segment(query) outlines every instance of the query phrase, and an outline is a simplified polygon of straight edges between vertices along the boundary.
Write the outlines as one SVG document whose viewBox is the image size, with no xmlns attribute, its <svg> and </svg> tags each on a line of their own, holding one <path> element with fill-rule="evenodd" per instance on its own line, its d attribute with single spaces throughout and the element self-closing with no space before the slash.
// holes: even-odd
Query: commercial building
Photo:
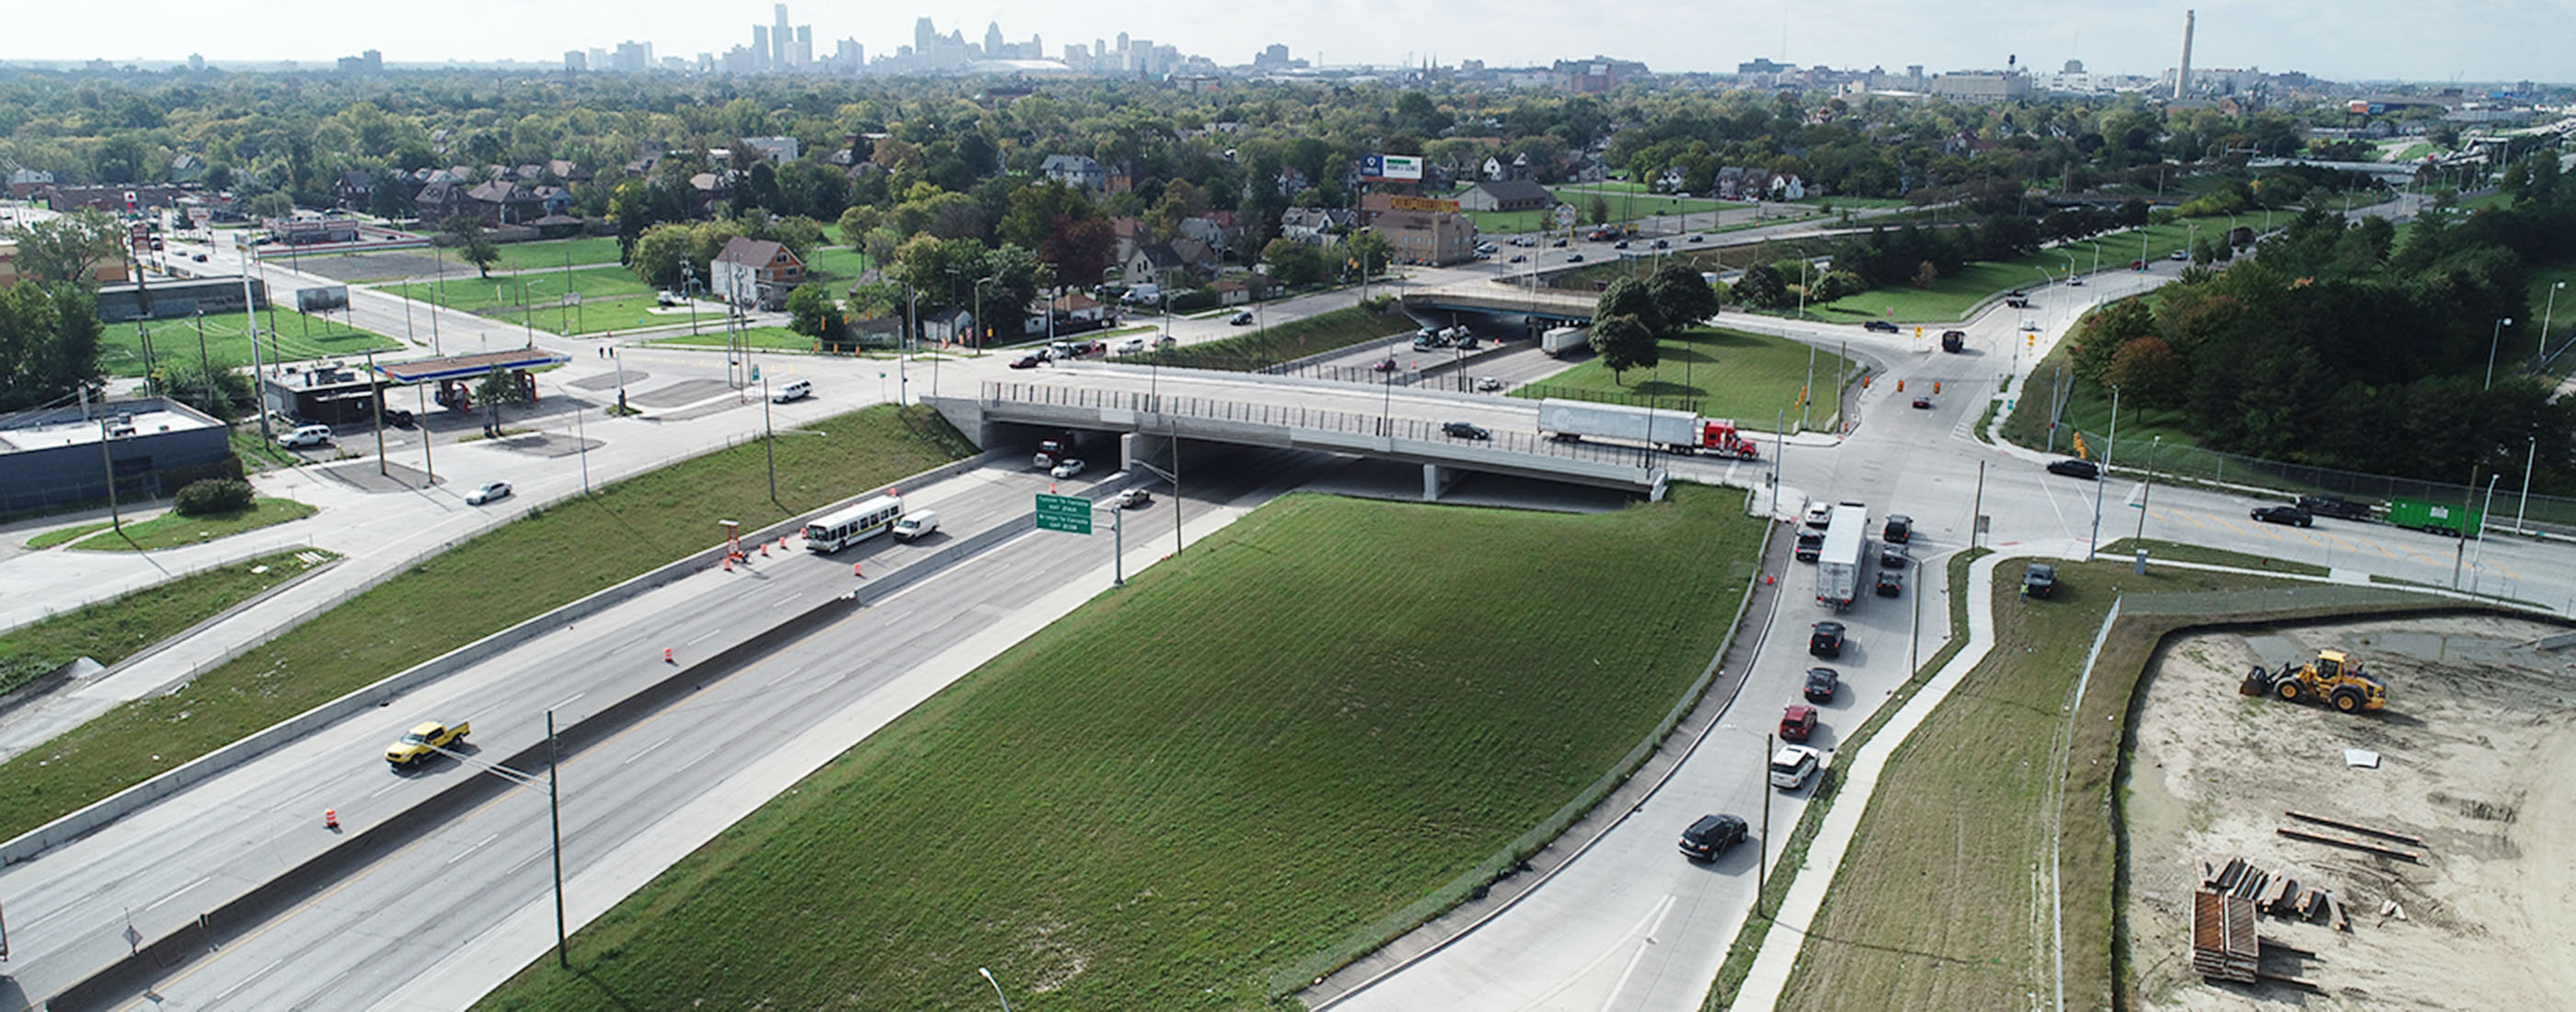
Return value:
<svg viewBox="0 0 2576 1012">
<path fill-rule="evenodd" d="M 1550 191 L 1536 183 L 1525 180 L 1481 181 L 1458 195 L 1457 202 L 1462 209 L 1476 211 L 1520 211 L 1553 207 L 1556 202 Z"/>
<path fill-rule="evenodd" d="M 1376 216 L 1371 227 L 1386 239 L 1394 258 L 1405 264 L 1448 265 L 1474 259 L 1477 232 L 1471 220 L 1458 214 L 1405 211 L 1387 211 Z"/>
<path fill-rule="evenodd" d="M 156 397 L 28 412 L 0 418 L 0 509 L 13 512 L 107 499 L 111 473 L 118 500 L 138 501 L 170 494 L 187 482 L 210 477 L 240 477 L 223 422 L 174 401 Z"/>
</svg>

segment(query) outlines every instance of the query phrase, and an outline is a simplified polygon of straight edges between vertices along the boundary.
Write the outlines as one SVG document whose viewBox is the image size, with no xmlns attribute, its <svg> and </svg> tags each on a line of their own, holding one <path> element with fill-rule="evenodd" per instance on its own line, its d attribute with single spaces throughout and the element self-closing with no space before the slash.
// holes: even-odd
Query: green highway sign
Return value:
<svg viewBox="0 0 2576 1012">
<path fill-rule="evenodd" d="M 1036 497 L 1036 527 L 1041 530 L 1052 530 L 1085 535 L 1092 533 L 1092 509 L 1090 501 L 1081 497 L 1039 493 Z"/>
</svg>

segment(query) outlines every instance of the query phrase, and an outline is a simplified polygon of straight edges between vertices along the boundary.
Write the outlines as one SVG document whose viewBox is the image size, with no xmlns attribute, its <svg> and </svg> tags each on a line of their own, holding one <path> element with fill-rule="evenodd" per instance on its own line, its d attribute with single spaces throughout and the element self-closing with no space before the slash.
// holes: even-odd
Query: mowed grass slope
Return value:
<svg viewBox="0 0 2576 1012">
<path fill-rule="evenodd" d="M 1785 338 L 1721 329 L 1697 328 L 1661 342 L 1660 365 L 1651 369 L 1632 369 L 1617 378 L 1595 358 L 1513 391 L 1510 396 L 1539 399 L 1551 397 L 1639 402 L 1654 398 L 1658 405 L 1697 412 L 1705 416 L 1733 418 L 1747 426 L 1768 430 L 1777 424 L 1784 410 L 1792 423 L 1799 416 L 1799 397 L 1809 380 L 1810 346 Z M 1852 364 L 1831 353 L 1818 351 L 1813 356 L 1816 407 L 1812 416 L 1821 423 L 1835 411 L 1834 385 L 1838 366 L 1849 376 Z"/>
<path fill-rule="evenodd" d="M 732 828 L 592 925 L 572 942 L 573 973 L 542 960 L 478 1006 L 485 1009 L 748 1008 L 959 1009 L 991 1000 L 974 967 L 990 966 L 1024 1008 L 1101 1010 L 1270 1008 L 1269 975 L 1429 892 L 1510 842 L 1612 767 L 1680 697 L 1724 640 L 1761 527 L 1742 515 L 1740 492 L 1680 486 L 1671 502 L 1587 517 L 1292 496 L 1262 509 L 1019 644 Z"/>
<path fill-rule="evenodd" d="M 1246 371 L 1413 331 L 1417 328 L 1412 319 L 1397 311 L 1378 312 L 1356 305 L 1206 343 L 1152 351 L 1162 364 L 1193 368 Z M 1126 361 L 1141 361 L 1147 356 L 1125 356 Z"/>
<path fill-rule="evenodd" d="M 333 553 L 315 549 L 298 549 L 211 568 L 103 601 L 94 602 L 0 634 L 0 694 L 5 694 L 60 666 L 84 656 L 110 666 L 238 603 L 247 600 L 332 559 Z"/>
<path fill-rule="evenodd" d="M 2018 560 L 1999 566 L 1990 599 L 1998 645 L 1892 755 L 1781 999 L 1781 1009 L 2023 1009 L 2056 992 L 2051 875 L 2053 842 L 2065 839 L 2067 992 L 2080 1008 L 2102 987 L 2110 939 L 2090 924 L 2108 898 L 2109 863 L 2100 842 L 2102 799 L 2077 791 L 2059 807 L 2057 755 L 2074 705 L 2073 692 L 2104 616 L 2119 594 L 2230 589 L 2270 584 L 2263 576 L 2159 568 L 2139 577 L 2123 562 L 2059 563 L 2056 595 L 2040 602 L 2018 600 Z M 2117 711 L 2138 662 L 2108 659 L 2093 681 L 2093 697 L 2119 692 L 2107 705 Z M 2099 738 L 2077 744 L 2071 766 L 2097 783 L 2116 758 Z"/>
<path fill-rule="evenodd" d="M 469 540 L 196 679 L 184 692 L 126 703 L 0 766 L 0 838 L 5 840 L 298 713 L 551 609 L 721 541 L 717 519 L 738 519 L 748 532 L 973 452 L 931 409 L 882 406 L 816 423 L 827 436 L 775 440 L 779 500 L 769 499 L 764 447 L 756 441 L 652 471 L 540 510 Z"/>
</svg>

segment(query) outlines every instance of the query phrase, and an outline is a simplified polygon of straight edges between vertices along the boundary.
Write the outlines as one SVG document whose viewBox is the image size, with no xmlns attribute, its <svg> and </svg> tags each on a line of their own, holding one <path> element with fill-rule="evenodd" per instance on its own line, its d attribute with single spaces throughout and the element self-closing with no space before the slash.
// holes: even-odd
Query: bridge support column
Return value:
<svg viewBox="0 0 2576 1012">
<path fill-rule="evenodd" d="M 1457 469 L 1435 464 L 1422 464 L 1424 483 L 1423 499 L 1427 502 L 1436 502 L 1465 473 Z"/>
</svg>

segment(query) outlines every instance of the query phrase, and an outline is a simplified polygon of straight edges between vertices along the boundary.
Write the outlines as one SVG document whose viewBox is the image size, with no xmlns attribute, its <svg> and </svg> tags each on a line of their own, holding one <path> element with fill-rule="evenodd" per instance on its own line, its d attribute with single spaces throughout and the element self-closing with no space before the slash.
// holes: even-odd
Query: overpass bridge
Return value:
<svg viewBox="0 0 2576 1012">
<path fill-rule="evenodd" d="M 1640 447 L 1554 441 L 1536 431 L 1537 405 L 1396 388 L 1379 389 L 1295 378 L 1168 369 L 1149 379 L 1131 367 L 1110 366 L 1081 376 L 1109 384 L 1032 381 L 984 382 L 975 397 L 926 399 L 981 446 L 1036 440 L 1063 430 L 1114 436 L 1121 467 L 1151 459 L 1174 440 L 1214 442 L 1368 457 L 1421 465 L 1425 501 L 1435 501 L 1465 472 L 1505 475 L 1613 489 L 1660 500 L 1670 476 L 1661 453 Z M 1471 419 L 1491 434 L 1483 441 L 1444 434 L 1445 422 Z M 1378 402 L 1379 411 L 1357 410 L 1369 402 Z"/>
<path fill-rule="evenodd" d="M 1589 323 L 1597 301 L 1593 295 L 1493 280 L 1478 280 L 1455 283 L 1405 292 L 1399 297 L 1406 310 L 1432 310 L 1516 314 L 1569 323 Z"/>
</svg>

